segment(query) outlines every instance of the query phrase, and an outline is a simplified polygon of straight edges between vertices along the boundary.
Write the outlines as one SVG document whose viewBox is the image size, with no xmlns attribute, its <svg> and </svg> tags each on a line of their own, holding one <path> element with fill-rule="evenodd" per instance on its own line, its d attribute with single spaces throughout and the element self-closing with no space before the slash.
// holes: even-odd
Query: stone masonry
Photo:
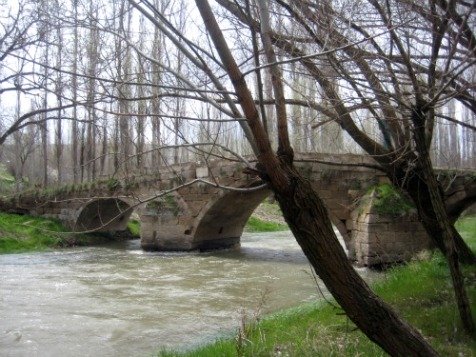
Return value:
<svg viewBox="0 0 476 357">
<path fill-rule="evenodd" d="M 387 265 L 410 260 L 415 255 L 423 250 L 431 249 L 433 245 L 422 225 L 419 221 L 415 210 L 398 215 L 382 214 L 377 211 L 371 201 L 370 203 L 366 204 L 358 210 L 353 212 L 354 220 L 353 241 L 355 249 L 355 258 L 357 263 L 364 266 Z"/>
<path fill-rule="evenodd" d="M 254 210 L 270 193 L 266 188 L 252 189 L 262 184 L 258 177 L 243 173 L 243 163 L 221 160 L 215 160 L 203 165 L 199 163 L 189 163 L 158 168 L 159 173 L 151 176 L 132 177 L 89 184 L 83 187 L 66 187 L 43 193 L 26 193 L 0 202 L 0 209 L 4 210 L 58 218 L 74 231 L 113 231 L 124 230 L 132 212 L 136 211 L 141 223 L 141 244 L 145 250 L 203 250 L 238 246 L 246 222 Z M 395 261 L 407 260 L 414 253 L 430 246 L 415 215 L 396 217 L 379 217 L 369 206 L 366 211 L 359 207 L 357 213 L 357 201 L 373 186 L 386 180 L 385 175 L 375 168 L 375 163 L 368 156 L 315 154 L 297 156 L 296 165 L 304 176 L 310 180 L 327 207 L 332 221 L 343 237 L 349 257 L 362 265 L 386 264 Z M 451 187 L 456 187 L 461 179 L 474 178 L 474 173 L 451 180 Z"/>
</svg>

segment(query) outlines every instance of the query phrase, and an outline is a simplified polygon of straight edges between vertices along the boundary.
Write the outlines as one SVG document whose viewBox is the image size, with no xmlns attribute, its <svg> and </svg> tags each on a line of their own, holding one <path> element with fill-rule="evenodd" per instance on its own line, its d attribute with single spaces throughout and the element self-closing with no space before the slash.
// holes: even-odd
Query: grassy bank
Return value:
<svg viewBox="0 0 476 357">
<path fill-rule="evenodd" d="M 56 248 L 75 246 L 99 244 L 111 240 L 111 237 L 95 235 L 68 234 L 66 229 L 56 220 L 42 218 L 23 215 L 0 213 L 0 254 L 30 251 L 39 251 Z M 248 222 L 246 227 L 246 231 L 251 232 L 270 232 L 288 230 L 287 224 L 283 223 L 279 209 L 276 205 L 265 203 L 258 209 L 257 214 L 252 216 Z M 139 238 L 140 234 L 140 222 L 132 218 L 128 225 L 128 233 L 122 234 L 120 239 L 133 238 L 131 237 Z"/>
<path fill-rule="evenodd" d="M 287 224 L 283 223 L 266 221 L 259 218 L 255 216 L 251 216 L 248 221 L 245 227 L 245 232 L 269 232 L 284 231 L 289 229 Z"/>
<path fill-rule="evenodd" d="M 269 232 L 284 231 L 289 229 L 282 216 L 279 206 L 275 203 L 263 202 L 258 206 L 249 219 L 245 227 L 245 232 Z"/>
<path fill-rule="evenodd" d="M 127 227 L 130 234 L 136 238 L 140 238 L 140 223 L 139 221 L 135 219 L 131 219 L 129 222 Z"/>
<path fill-rule="evenodd" d="M 30 251 L 41 251 L 49 249 L 76 246 L 83 246 L 103 243 L 112 239 L 109 236 L 97 234 L 75 234 L 67 233 L 67 229 L 62 224 L 55 220 L 23 215 L 0 213 L 0 254 L 11 253 L 16 253 Z M 129 228 L 132 236 L 138 231 L 138 222 L 132 222 Z"/>
<path fill-rule="evenodd" d="M 264 318 L 259 323 L 250 322 L 233 336 L 186 353 L 170 352 L 161 352 L 160 356 L 321 356 L 386 356 L 384 352 L 370 341 L 344 316 L 339 308 L 323 302 L 301 306 Z M 428 259 L 412 262 L 406 265 L 397 267 L 385 273 L 383 280 L 374 285 L 374 289 L 383 299 L 389 303 L 409 322 L 418 328 L 442 356 L 472 356 L 476 354 L 476 342 L 467 336 L 462 330 L 452 292 L 449 273 L 444 260 L 440 254 L 435 254 Z M 458 222 L 458 228 L 467 241 L 476 248 L 476 217 L 467 217 Z M 476 267 L 465 267 L 465 274 L 468 292 L 473 305 L 473 313 L 476 307 Z"/>
<path fill-rule="evenodd" d="M 460 233 L 468 244 L 472 249 L 474 251 L 476 251 L 476 216 L 468 216 L 460 219 L 456 222 L 455 227 Z"/>
</svg>

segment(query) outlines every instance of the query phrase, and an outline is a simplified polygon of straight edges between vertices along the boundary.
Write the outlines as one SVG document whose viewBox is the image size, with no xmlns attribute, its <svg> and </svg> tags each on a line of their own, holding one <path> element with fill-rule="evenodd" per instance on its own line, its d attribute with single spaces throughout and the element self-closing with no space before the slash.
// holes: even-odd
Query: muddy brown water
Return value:
<svg viewBox="0 0 476 357">
<path fill-rule="evenodd" d="M 243 314 L 251 315 L 260 309 L 263 314 L 319 299 L 321 295 L 316 287 L 309 265 L 290 232 L 243 234 L 241 249 L 198 253 L 149 253 L 141 250 L 139 240 L 98 247 L 76 248 L 51 252 L 0 255 L 0 356 L 150 356 L 165 348 L 184 349 L 193 347 L 233 333 L 239 325 Z"/>
</svg>

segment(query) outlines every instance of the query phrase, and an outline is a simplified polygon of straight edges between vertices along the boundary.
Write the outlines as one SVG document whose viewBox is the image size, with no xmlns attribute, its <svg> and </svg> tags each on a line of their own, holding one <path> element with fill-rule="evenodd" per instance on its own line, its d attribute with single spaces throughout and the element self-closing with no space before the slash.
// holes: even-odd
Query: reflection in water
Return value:
<svg viewBox="0 0 476 357">
<path fill-rule="evenodd" d="M 163 347 L 186 348 L 209 341 L 238 326 L 241 311 L 255 309 L 265 293 L 265 313 L 318 298 L 319 294 L 310 273 L 309 265 L 289 232 L 268 234 L 244 234 L 241 249 L 230 251 L 217 251 L 206 253 L 145 253 L 140 248 L 138 240 L 112 246 L 80 248 L 47 253 L 0 255 L 0 356 L 138 356 L 151 355 Z"/>
</svg>

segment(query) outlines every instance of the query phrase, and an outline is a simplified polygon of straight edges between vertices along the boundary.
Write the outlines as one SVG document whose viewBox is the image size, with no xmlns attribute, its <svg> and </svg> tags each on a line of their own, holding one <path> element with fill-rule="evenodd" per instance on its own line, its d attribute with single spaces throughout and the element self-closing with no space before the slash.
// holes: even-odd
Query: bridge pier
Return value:
<svg viewBox="0 0 476 357">
<path fill-rule="evenodd" d="M 355 262 L 360 266 L 379 266 L 397 263 L 411 260 L 415 255 L 424 250 L 434 249 L 434 245 L 419 220 L 416 209 L 410 209 L 406 211 L 392 214 L 382 212 L 375 203 L 373 193 L 369 193 L 370 200 L 356 208 L 352 214 L 352 242 L 355 252 Z"/>
<path fill-rule="evenodd" d="M 150 215 L 141 215 L 141 247 L 147 251 L 183 251 L 200 250 L 204 251 L 208 250 L 230 248 L 239 246 L 243 227 L 241 227 L 241 232 L 232 233 L 229 229 L 229 233 L 225 236 L 222 231 L 218 230 L 215 235 L 206 235 L 207 239 L 199 239 L 197 234 L 191 231 L 189 227 L 171 222 L 167 223 L 162 220 L 161 217 Z M 235 227 L 236 230 L 240 231 L 240 229 Z"/>
<path fill-rule="evenodd" d="M 223 249 L 239 246 L 242 233 L 246 223 L 256 207 L 269 195 L 270 191 L 266 189 L 250 192 L 226 192 L 208 187 L 202 187 L 202 195 L 189 193 L 186 201 L 179 193 L 164 199 L 160 199 L 149 205 L 139 214 L 141 218 L 141 245 L 144 250 L 178 251 Z"/>
<path fill-rule="evenodd" d="M 194 249 L 190 226 L 192 222 L 189 211 L 179 195 L 175 193 L 149 202 L 142 208 L 138 212 L 141 222 L 141 245 L 144 250 L 153 251 L 153 250 L 170 251 L 186 251 Z"/>
</svg>

